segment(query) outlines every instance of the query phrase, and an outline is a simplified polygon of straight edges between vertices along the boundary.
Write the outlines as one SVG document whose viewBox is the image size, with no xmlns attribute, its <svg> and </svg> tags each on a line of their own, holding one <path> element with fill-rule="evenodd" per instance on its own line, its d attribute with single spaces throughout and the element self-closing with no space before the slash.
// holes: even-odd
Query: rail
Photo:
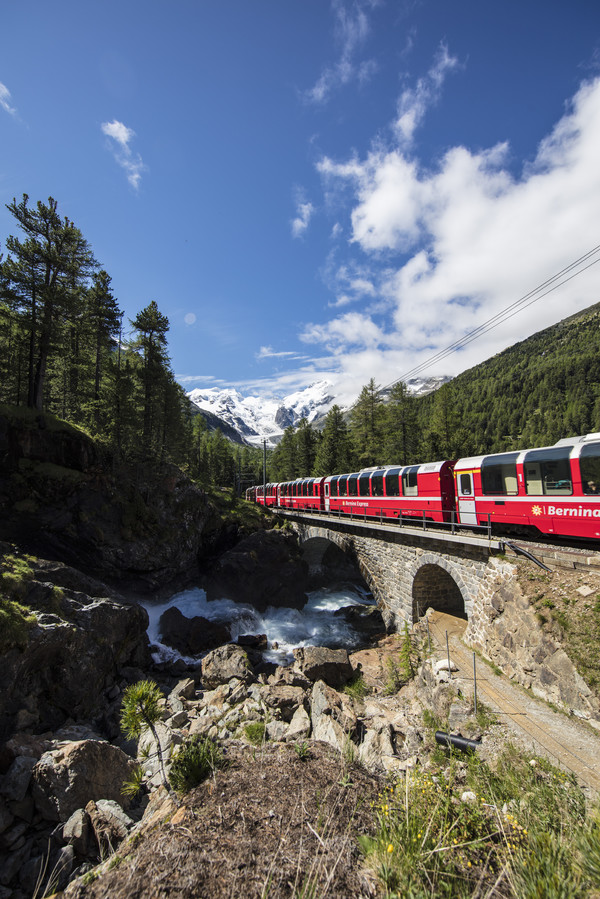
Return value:
<svg viewBox="0 0 600 899">
<path fill-rule="evenodd" d="M 447 511 L 435 510 L 433 514 L 449 516 L 449 521 L 438 520 L 432 517 L 432 509 L 413 509 L 409 512 L 400 513 L 396 516 L 389 515 L 386 508 L 369 506 L 364 512 L 358 513 L 354 511 L 346 512 L 340 509 L 330 510 L 324 509 L 282 506 L 273 504 L 267 506 L 274 511 L 308 515 L 322 516 L 342 520 L 395 525 L 402 527 L 418 528 L 424 530 L 446 530 L 453 534 L 461 532 L 480 532 L 488 539 L 492 539 L 492 526 L 491 515 L 487 512 L 485 524 L 465 524 L 458 521 L 455 510 Z"/>
<path fill-rule="evenodd" d="M 505 543 L 503 539 L 493 537 L 491 530 L 491 522 L 479 527 L 462 525 L 454 519 L 448 522 L 434 521 L 430 518 L 403 515 L 401 519 L 383 515 L 375 516 L 350 512 L 345 513 L 340 510 L 323 510 L 295 508 L 272 505 L 268 509 L 274 512 L 292 518 L 304 519 L 325 524 L 335 524 L 360 526 L 390 533 L 404 532 L 408 536 L 419 538 L 424 536 L 429 539 L 458 544 L 467 544 L 480 547 L 484 546 L 495 551 L 504 552 Z M 483 533 L 473 534 L 476 529 Z"/>
</svg>

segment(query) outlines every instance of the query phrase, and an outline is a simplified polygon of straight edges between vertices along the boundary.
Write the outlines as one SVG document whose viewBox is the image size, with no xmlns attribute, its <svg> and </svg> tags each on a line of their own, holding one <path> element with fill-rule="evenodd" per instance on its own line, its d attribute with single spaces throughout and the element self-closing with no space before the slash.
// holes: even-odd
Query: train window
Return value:
<svg viewBox="0 0 600 899">
<path fill-rule="evenodd" d="M 592 495 L 600 493 L 600 443 L 586 445 L 582 448 L 580 456 L 580 467 L 584 494 Z"/>
<path fill-rule="evenodd" d="M 402 477 L 402 492 L 403 496 L 418 496 L 417 476 L 418 466 L 411 466 L 411 467 L 403 470 Z"/>
<path fill-rule="evenodd" d="M 330 486 L 330 492 L 331 496 L 337 496 L 338 494 L 338 483 L 339 477 L 335 477 L 331 479 Z"/>
<path fill-rule="evenodd" d="M 347 483 L 347 476 L 341 476 L 338 482 L 339 496 L 348 496 Z"/>
<path fill-rule="evenodd" d="M 347 477 L 348 487 L 348 496 L 358 496 L 358 475 L 351 475 Z"/>
<path fill-rule="evenodd" d="M 472 483 L 472 477 L 470 473 L 461 473 L 459 477 L 459 494 L 462 496 L 470 496 L 473 494 Z"/>
<path fill-rule="evenodd" d="M 400 469 L 392 469 L 385 472 L 385 491 L 387 497 L 396 497 L 400 495 L 399 477 Z"/>
<path fill-rule="evenodd" d="M 369 485 L 371 476 L 370 473 L 364 473 L 359 476 L 358 481 L 358 492 L 360 496 L 369 496 L 370 492 Z"/>
<path fill-rule="evenodd" d="M 528 495 L 572 495 L 572 485 L 569 455 L 572 449 L 571 445 L 532 451 L 525 454 L 524 466 L 526 491 Z"/>
<path fill-rule="evenodd" d="M 371 492 L 372 496 L 381 497 L 383 496 L 383 472 L 374 472 L 371 477 Z"/>
</svg>

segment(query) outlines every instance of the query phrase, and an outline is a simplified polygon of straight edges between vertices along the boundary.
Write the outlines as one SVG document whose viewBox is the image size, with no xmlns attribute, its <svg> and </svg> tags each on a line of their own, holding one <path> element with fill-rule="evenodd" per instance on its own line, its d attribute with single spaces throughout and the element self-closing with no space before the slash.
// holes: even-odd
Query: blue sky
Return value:
<svg viewBox="0 0 600 899">
<path fill-rule="evenodd" d="M 595 0 L 509 0 L 495 5 L 469 0 L 159 0 L 83 3 L 79 0 L 21 0 L 3 7 L 0 43 L 0 248 L 16 227 L 4 204 L 26 192 L 34 202 L 52 195 L 89 240 L 129 319 L 153 299 L 170 321 L 169 344 L 174 372 L 185 388 L 224 386 L 255 394 L 288 393 L 326 377 L 350 400 L 372 376 L 380 385 L 394 381 L 492 317 L 600 243 L 600 7 Z M 595 265 L 461 350 L 424 368 L 422 374 L 455 374 L 536 331 L 600 299 L 600 265 Z"/>
</svg>

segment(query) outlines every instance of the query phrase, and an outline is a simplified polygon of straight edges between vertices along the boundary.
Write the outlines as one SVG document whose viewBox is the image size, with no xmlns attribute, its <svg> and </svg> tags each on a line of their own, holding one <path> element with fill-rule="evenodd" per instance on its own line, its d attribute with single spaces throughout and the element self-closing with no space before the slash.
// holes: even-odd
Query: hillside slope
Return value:
<svg viewBox="0 0 600 899">
<path fill-rule="evenodd" d="M 422 434 L 430 430 L 433 413 L 445 390 L 449 395 L 453 430 L 460 435 L 460 453 L 464 455 L 507 450 L 530 446 L 552 444 L 562 437 L 600 431 L 600 302 L 588 309 L 534 335 L 458 376 L 435 393 L 417 400 L 418 416 Z"/>
</svg>

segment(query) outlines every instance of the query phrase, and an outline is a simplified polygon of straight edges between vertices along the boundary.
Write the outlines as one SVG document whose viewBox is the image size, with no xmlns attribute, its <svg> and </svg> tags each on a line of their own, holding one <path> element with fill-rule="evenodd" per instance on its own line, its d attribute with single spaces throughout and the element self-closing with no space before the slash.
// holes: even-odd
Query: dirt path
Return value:
<svg viewBox="0 0 600 899">
<path fill-rule="evenodd" d="M 582 786 L 586 787 L 596 796 L 600 795 L 600 734 L 596 734 L 591 727 L 552 709 L 545 703 L 500 675 L 496 675 L 488 665 L 477 659 L 476 670 L 478 698 L 494 710 L 501 722 L 511 728 L 525 745 L 529 745 L 535 753 L 546 757 L 559 767 L 573 772 Z M 451 661 L 457 665 L 459 670 L 455 675 L 473 691 L 473 654 L 461 641 L 467 622 L 436 611 L 429 618 L 431 638 L 445 651 L 447 630 Z"/>
</svg>

